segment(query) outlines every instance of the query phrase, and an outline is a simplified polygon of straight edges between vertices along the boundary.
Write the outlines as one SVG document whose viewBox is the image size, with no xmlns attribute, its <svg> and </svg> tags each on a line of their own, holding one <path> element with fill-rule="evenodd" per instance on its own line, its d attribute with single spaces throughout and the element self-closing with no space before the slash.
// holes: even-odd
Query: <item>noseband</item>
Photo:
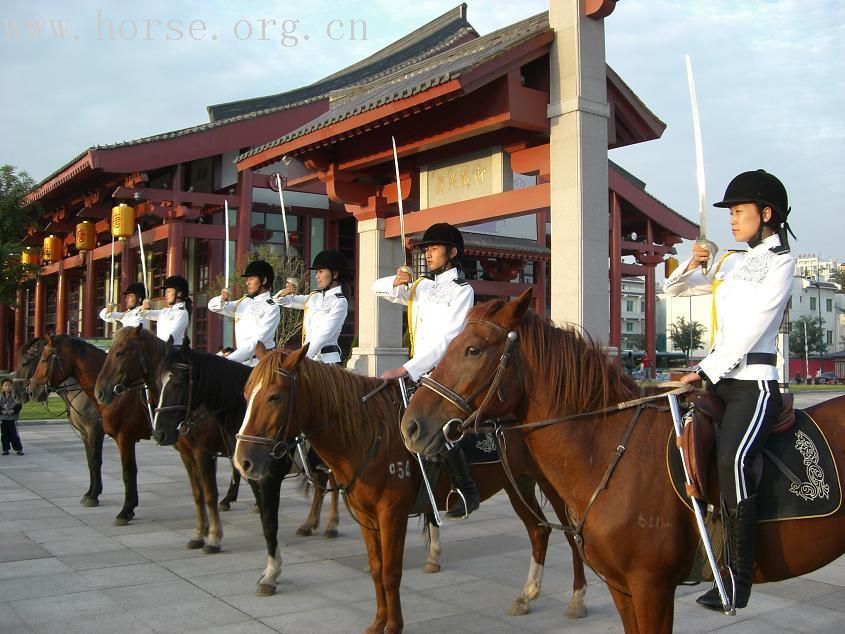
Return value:
<svg viewBox="0 0 845 634">
<path fill-rule="evenodd" d="M 483 421 L 482 413 L 495 393 L 502 402 L 504 399 L 500 391 L 500 384 L 512 357 L 512 350 L 518 339 L 517 333 L 513 330 L 509 331 L 501 326 L 490 321 L 482 320 L 468 320 L 467 324 L 479 324 L 487 327 L 501 334 L 505 339 L 504 348 L 497 367 L 485 381 L 469 396 L 465 398 L 446 386 L 429 377 L 422 377 L 421 386 L 429 389 L 458 408 L 467 417 L 463 420 L 456 418 L 450 420 L 443 426 L 443 433 L 448 441 L 457 441 L 472 426 L 478 434 L 478 424 Z M 478 408 L 474 408 L 471 404 L 486 389 L 487 394 Z"/>
<path fill-rule="evenodd" d="M 299 435 L 291 442 L 279 440 L 283 437 L 286 437 L 291 423 L 296 394 L 297 377 L 296 373 L 283 368 L 278 368 L 276 372 L 290 381 L 290 397 L 288 403 L 288 408 L 284 425 L 280 427 L 277 433 L 272 439 L 263 437 L 243 434 L 236 434 L 236 440 L 243 442 L 270 446 L 270 456 L 275 459 L 280 459 L 292 448 L 304 441 Z"/>
<path fill-rule="evenodd" d="M 150 375 L 147 368 L 146 359 L 144 354 L 137 354 L 140 363 L 142 371 L 141 377 L 138 378 L 129 383 L 125 383 L 126 377 L 126 372 L 123 373 L 122 381 L 114 385 L 113 389 L 113 393 L 118 396 L 129 390 L 147 390 L 149 387 L 147 383 L 147 379 Z"/>
<path fill-rule="evenodd" d="M 60 356 L 55 347 L 45 345 L 42 352 L 43 356 L 43 351 L 47 351 L 50 356 L 48 369 L 46 373 L 46 378 L 42 380 L 31 377 L 30 382 L 34 381 L 38 384 L 42 384 L 48 388 L 55 388 L 52 384 L 53 374 L 55 364 L 58 362 L 60 371 L 64 374 L 64 371 Z"/>
<path fill-rule="evenodd" d="M 187 397 L 185 403 L 170 405 L 156 407 L 154 411 L 156 415 L 161 412 L 181 410 L 186 411 L 183 419 L 176 428 L 181 435 L 187 435 L 190 431 L 194 424 L 193 418 L 191 417 L 192 409 L 192 401 L 194 380 L 193 379 L 193 370 L 191 364 L 187 363 L 172 363 L 171 369 L 183 370 L 187 372 L 188 376 L 188 386 Z M 162 386 L 162 403 L 163 397 L 166 386 Z"/>
</svg>

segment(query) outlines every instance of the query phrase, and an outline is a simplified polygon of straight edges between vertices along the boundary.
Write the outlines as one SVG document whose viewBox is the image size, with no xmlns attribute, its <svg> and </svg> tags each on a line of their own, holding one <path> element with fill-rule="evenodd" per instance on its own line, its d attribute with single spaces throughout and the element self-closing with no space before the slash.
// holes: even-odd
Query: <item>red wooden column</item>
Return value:
<svg viewBox="0 0 845 634">
<path fill-rule="evenodd" d="M 64 267 L 64 259 L 59 264 L 59 268 L 57 276 L 57 297 L 56 320 L 56 334 L 67 334 L 68 301 L 67 282 L 67 274 Z"/>
<path fill-rule="evenodd" d="M 83 301 L 81 333 L 83 337 L 94 337 L 96 333 L 96 321 L 98 318 L 98 310 L 96 292 L 96 276 L 95 261 L 92 253 L 86 254 L 86 265 L 85 282 L 83 292 Z"/>
<path fill-rule="evenodd" d="M 621 304 L 622 298 L 621 251 L 621 209 L 618 197 L 614 191 L 610 193 L 610 211 L 611 215 L 610 224 L 611 229 L 609 254 L 610 298 L 609 312 L 610 310 L 610 345 L 619 349 L 621 348 Z"/>
<path fill-rule="evenodd" d="M 184 245 L 184 225 L 180 222 L 173 222 L 168 225 L 167 268 L 167 276 L 179 275 L 183 275 Z"/>
<path fill-rule="evenodd" d="M 8 327 L 8 317 L 10 310 L 8 306 L 4 304 L 0 304 L 0 369 L 10 369 L 9 362 L 12 355 L 9 354 Z"/>
<path fill-rule="evenodd" d="M 25 290 L 22 288 L 18 288 L 16 296 L 13 355 L 13 364 L 17 366 L 17 355 L 19 350 L 24 344 L 26 311 L 27 311 Z"/>
<path fill-rule="evenodd" d="M 238 264 L 244 260 L 251 247 L 251 221 L 253 174 L 252 170 L 245 170 L 239 174 L 239 180 L 238 189 L 240 198 L 239 205 L 237 212 L 237 223 L 236 232 L 233 237 L 236 241 L 235 254 L 235 262 L 231 270 L 234 274 Z M 236 281 L 240 279 L 234 275 L 232 279 Z"/>
<path fill-rule="evenodd" d="M 35 304 L 34 327 L 34 337 L 42 337 L 45 333 L 46 301 L 45 294 L 45 285 L 42 276 L 38 276 L 35 288 Z"/>
</svg>

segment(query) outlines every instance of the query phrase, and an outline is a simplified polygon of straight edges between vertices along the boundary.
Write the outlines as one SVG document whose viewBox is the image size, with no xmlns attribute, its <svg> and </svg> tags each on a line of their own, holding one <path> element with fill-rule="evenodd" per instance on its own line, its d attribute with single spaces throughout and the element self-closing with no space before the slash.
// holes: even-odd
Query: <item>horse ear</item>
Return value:
<svg viewBox="0 0 845 634">
<path fill-rule="evenodd" d="M 135 330 L 136 334 L 140 334 L 140 333 L 143 329 L 143 323 L 139 323 Z"/>
<path fill-rule="evenodd" d="M 185 350 L 190 350 L 191 348 L 191 344 L 190 339 L 186 334 L 183 338 L 182 349 Z"/>
<path fill-rule="evenodd" d="M 310 344 L 311 343 L 306 343 L 303 347 L 287 355 L 283 364 L 286 369 L 292 369 L 296 367 L 307 354 Z"/>
<path fill-rule="evenodd" d="M 172 335 L 171 334 L 168 338 L 167 343 L 169 346 L 173 346 L 174 342 L 174 339 Z"/>
<path fill-rule="evenodd" d="M 505 327 L 509 329 L 513 329 L 523 316 L 530 306 L 532 300 L 533 292 L 532 287 L 529 287 L 515 299 L 506 303 L 501 312 Z"/>
<path fill-rule="evenodd" d="M 257 359 L 261 359 L 268 353 L 266 348 L 260 340 L 256 345 L 255 351 L 255 355 Z"/>
</svg>

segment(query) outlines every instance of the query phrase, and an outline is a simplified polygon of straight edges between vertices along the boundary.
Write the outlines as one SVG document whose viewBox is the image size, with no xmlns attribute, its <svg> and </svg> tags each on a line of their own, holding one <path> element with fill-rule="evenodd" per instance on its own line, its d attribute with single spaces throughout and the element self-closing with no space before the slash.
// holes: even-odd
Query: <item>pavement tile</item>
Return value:
<svg viewBox="0 0 845 634">
<path fill-rule="evenodd" d="M 32 559 L 49 558 L 53 554 L 43 546 L 36 543 L 32 540 L 23 532 L 10 532 L 4 533 L 0 539 L 0 562 L 17 561 Z"/>
</svg>

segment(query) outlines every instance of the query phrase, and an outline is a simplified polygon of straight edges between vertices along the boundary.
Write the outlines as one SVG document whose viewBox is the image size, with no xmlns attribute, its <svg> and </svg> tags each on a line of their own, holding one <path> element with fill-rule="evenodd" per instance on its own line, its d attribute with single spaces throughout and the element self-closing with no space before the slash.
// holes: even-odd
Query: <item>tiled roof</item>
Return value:
<svg viewBox="0 0 845 634">
<path fill-rule="evenodd" d="M 542 33 L 550 31 L 547 11 L 443 52 L 435 56 L 363 85 L 352 87 L 332 93 L 332 109 L 303 126 L 275 140 L 246 152 L 238 157 L 239 161 L 350 117 L 419 93 L 456 78 L 470 70 L 504 53 L 523 42 Z"/>
<path fill-rule="evenodd" d="M 347 67 L 310 85 L 283 93 L 208 106 L 209 118 L 213 121 L 247 113 L 295 107 L 327 97 L 330 92 L 352 85 L 373 80 L 412 64 L 419 62 L 445 50 L 461 39 L 478 35 L 466 18 L 466 4 L 461 4 L 409 34 L 357 63 Z"/>
</svg>

